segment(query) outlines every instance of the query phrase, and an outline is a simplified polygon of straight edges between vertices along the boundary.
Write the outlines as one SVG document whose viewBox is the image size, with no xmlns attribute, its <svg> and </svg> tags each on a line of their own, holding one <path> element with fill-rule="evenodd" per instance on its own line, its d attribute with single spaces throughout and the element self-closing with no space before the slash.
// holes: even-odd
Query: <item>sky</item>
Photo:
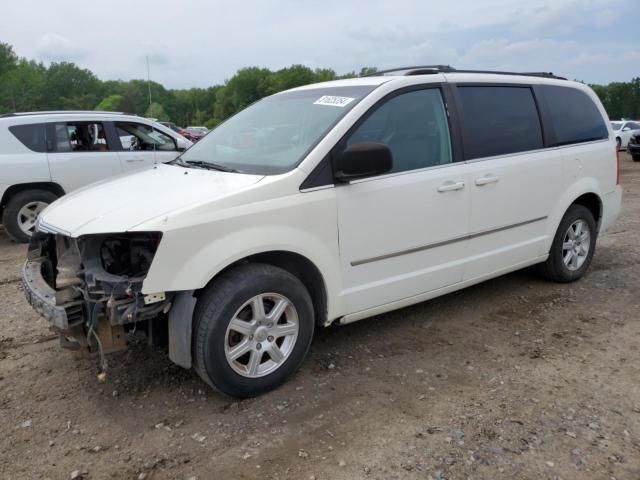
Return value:
<svg viewBox="0 0 640 480">
<path fill-rule="evenodd" d="M 331 68 L 340 74 L 370 66 L 385 68 L 414 65 L 447 64 L 457 68 L 520 71 L 549 71 L 573 79 L 602 84 L 640 76 L 640 29 L 633 1 L 625 0 L 437 0 L 325 0 L 321 1 L 305 0 L 110 0 L 104 1 L 30 0 L 12 1 L 4 0 L 0 20 L 0 42 L 10 43 L 18 55 L 47 63 L 69 61 L 91 70 L 102 80 L 146 78 L 145 57 L 149 58 L 151 78 L 169 88 L 205 87 L 222 83 L 242 67 L 257 66 L 278 69 L 298 63 L 315 68 Z"/>
</svg>

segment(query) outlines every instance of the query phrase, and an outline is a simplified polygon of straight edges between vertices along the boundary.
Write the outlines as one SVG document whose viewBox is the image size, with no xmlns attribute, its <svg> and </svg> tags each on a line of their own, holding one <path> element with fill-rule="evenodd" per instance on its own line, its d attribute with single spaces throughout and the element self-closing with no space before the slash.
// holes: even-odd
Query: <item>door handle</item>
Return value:
<svg viewBox="0 0 640 480">
<path fill-rule="evenodd" d="M 448 181 L 443 184 L 439 186 L 437 190 L 442 193 L 445 192 L 459 190 L 463 189 L 465 187 L 465 183 L 461 181 L 459 182 Z"/>
<path fill-rule="evenodd" d="M 482 177 L 478 178 L 474 181 L 477 186 L 483 186 L 488 184 L 495 183 L 499 181 L 499 177 L 495 176 L 489 174 Z"/>
<path fill-rule="evenodd" d="M 142 162 L 145 160 L 143 159 L 127 159 L 126 162 L 131 163 L 138 162 Z"/>
</svg>

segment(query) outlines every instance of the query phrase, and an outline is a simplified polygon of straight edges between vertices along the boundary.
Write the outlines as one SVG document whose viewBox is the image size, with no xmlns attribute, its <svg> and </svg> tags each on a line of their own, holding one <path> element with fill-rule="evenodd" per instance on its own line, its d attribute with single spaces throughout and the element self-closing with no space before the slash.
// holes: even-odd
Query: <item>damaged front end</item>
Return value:
<svg viewBox="0 0 640 480">
<path fill-rule="evenodd" d="M 150 332 L 156 318 L 165 316 L 171 306 L 171 296 L 164 293 L 146 295 L 142 294 L 142 285 L 151 265 L 162 235 L 158 232 L 143 232 L 89 235 L 73 238 L 59 234 L 35 232 L 30 243 L 27 260 L 23 268 L 23 283 L 26 297 L 35 310 L 48 320 L 53 328 L 60 333 L 61 343 L 64 347 L 98 349 L 103 354 L 126 348 L 125 332 L 141 324 Z"/>
</svg>

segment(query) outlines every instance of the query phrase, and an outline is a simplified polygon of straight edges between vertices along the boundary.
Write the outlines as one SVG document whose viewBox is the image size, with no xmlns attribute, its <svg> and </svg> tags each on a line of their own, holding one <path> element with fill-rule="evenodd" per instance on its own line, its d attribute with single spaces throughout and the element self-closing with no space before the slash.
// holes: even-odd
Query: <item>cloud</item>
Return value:
<svg viewBox="0 0 640 480">
<path fill-rule="evenodd" d="M 172 63 L 173 52 L 171 48 L 164 44 L 158 43 L 146 43 L 139 49 L 132 51 L 131 54 L 135 51 L 137 59 L 142 62 L 146 62 L 147 57 L 151 65 L 162 66 L 166 66 Z"/>
<path fill-rule="evenodd" d="M 484 40 L 474 45 L 464 52 L 460 60 L 466 64 L 471 63 L 478 64 L 483 68 L 489 67 L 513 71 L 522 70 L 548 70 L 550 65 L 557 65 L 565 63 L 568 59 L 577 55 L 580 51 L 580 47 L 574 40 L 562 41 L 551 39 L 537 39 L 518 41 L 513 41 L 503 38 Z"/>
<path fill-rule="evenodd" d="M 559 2 L 546 5 L 535 6 L 528 11 L 520 11 L 512 14 L 509 19 L 510 30 L 515 37 L 534 36 L 554 37 L 569 36 L 593 27 L 604 28 L 613 25 L 619 17 L 618 10 L 625 9 L 626 5 L 622 4 L 619 0 L 573 0 L 566 2 Z"/>
<path fill-rule="evenodd" d="M 581 43 L 573 40 L 539 39 L 515 41 L 504 38 L 495 38 L 478 42 L 471 47 L 460 52 L 454 63 L 464 67 L 469 67 L 510 71 L 552 71 L 556 74 L 590 83 L 606 83 L 610 82 L 609 72 L 617 72 L 619 80 L 627 81 L 638 75 L 635 67 L 640 61 L 640 49 L 622 48 L 612 51 L 597 51 L 593 49 L 585 49 Z"/>
<path fill-rule="evenodd" d="M 550 36 L 567 35 L 573 32 L 580 20 L 573 19 L 575 12 L 573 5 L 568 5 L 560 5 L 544 6 L 537 8 L 525 15 L 516 15 L 511 22 L 511 31 L 514 36 L 521 36 L 541 35 Z"/>
<path fill-rule="evenodd" d="M 612 9 L 605 9 L 597 12 L 594 17 L 594 24 L 599 28 L 604 28 L 613 25 L 618 18 L 619 15 L 617 11 Z"/>
<path fill-rule="evenodd" d="M 170 88 L 204 87 L 222 82 L 244 66 L 262 66 L 274 69 L 301 63 L 314 67 L 329 67 L 342 74 L 365 66 L 394 67 L 399 65 L 444 63 L 463 68 L 545 70 L 598 82 L 629 79 L 637 74 L 630 62 L 616 55 L 606 62 L 607 69 L 588 59 L 601 58 L 621 48 L 638 52 L 635 20 L 628 12 L 628 0 L 461 0 L 445 2 L 418 0 L 349 0 L 325 0 L 321 2 L 290 0 L 273 0 L 267 3 L 253 0 L 185 0 L 179 9 L 149 9 L 145 2 L 110 0 L 111 8 L 106 10 L 92 4 L 82 9 L 60 7 L 74 4 L 72 0 L 59 0 L 55 2 L 39 2 L 38 8 L 29 7 L 28 2 L 5 2 L 0 20 L 2 40 L 13 45 L 19 55 L 46 61 L 73 61 L 104 79 L 146 78 L 145 56 L 149 57 L 151 78 Z M 30 22 L 16 22 L 11 19 L 28 17 Z M 99 14 L 100 22 L 86 21 Z"/>
<path fill-rule="evenodd" d="M 64 36 L 52 33 L 48 33 L 39 38 L 37 44 L 36 51 L 39 58 L 46 61 L 56 62 L 65 61 L 77 61 L 86 58 L 88 51 L 81 45 L 72 41 Z"/>
</svg>

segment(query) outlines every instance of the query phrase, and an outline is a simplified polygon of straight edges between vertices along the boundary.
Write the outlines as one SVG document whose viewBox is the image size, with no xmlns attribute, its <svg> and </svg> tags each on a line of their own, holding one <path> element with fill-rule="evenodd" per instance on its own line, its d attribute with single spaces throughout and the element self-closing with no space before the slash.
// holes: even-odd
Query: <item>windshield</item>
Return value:
<svg viewBox="0 0 640 480">
<path fill-rule="evenodd" d="M 622 123 L 620 122 L 611 122 L 611 125 L 613 130 L 617 130 L 621 129 L 622 125 Z"/>
<path fill-rule="evenodd" d="M 376 87 L 373 86 L 323 88 L 285 92 L 268 97 L 248 107 L 219 126 L 187 151 L 180 157 L 183 162 L 203 162 L 215 164 L 244 173 L 259 174 L 276 174 L 285 172 L 294 168 L 337 122 L 360 100 Z"/>
</svg>

